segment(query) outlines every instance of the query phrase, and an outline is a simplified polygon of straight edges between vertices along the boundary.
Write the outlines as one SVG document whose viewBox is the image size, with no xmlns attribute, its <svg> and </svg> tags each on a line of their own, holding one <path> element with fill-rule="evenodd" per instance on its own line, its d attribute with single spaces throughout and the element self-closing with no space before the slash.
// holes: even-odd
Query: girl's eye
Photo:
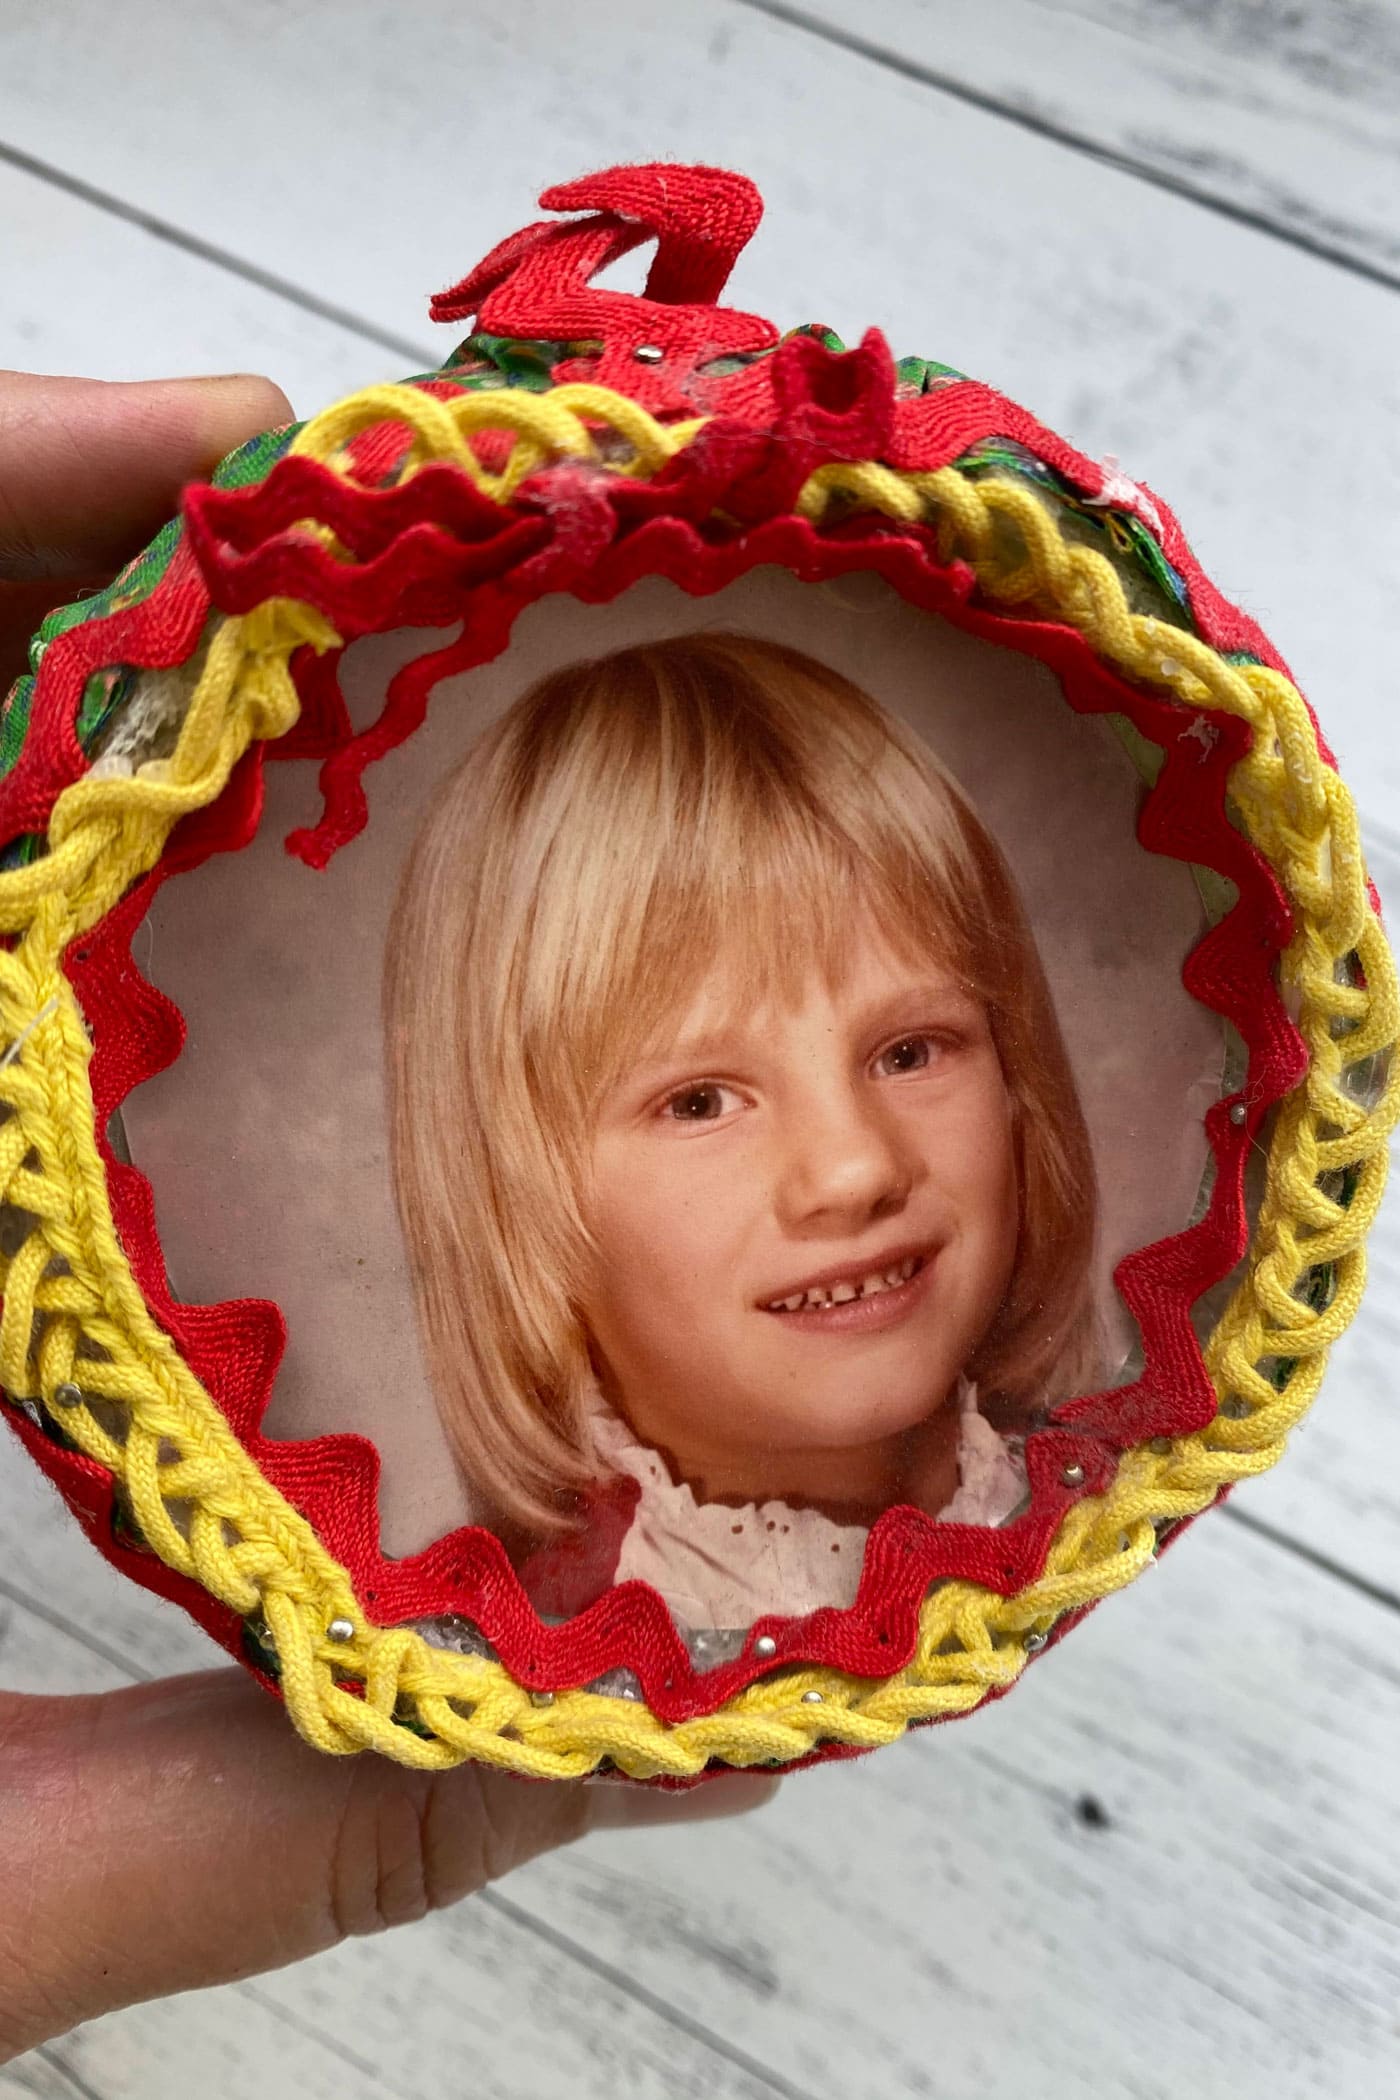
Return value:
<svg viewBox="0 0 1400 2100">
<path fill-rule="evenodd" d="M 881 1057 L 896 1060 L 895 1071 L 902 1072 L 924 1069 L 940 1055 L 947 1046 L 928 1034 L 916 1034 L 901 1039 L 881 1053 Z"/>
<path fill-rule="evenodd" d="M 670 1096 L 663 1105 L 667 1119 L 679 1122 L 708 1122 L 718 1120 L 721 1111 L 719 1106 L 720 1096 L 728 1090 L 718 1083 L 702 1082 L 687 1087 Z"/>
</svg>

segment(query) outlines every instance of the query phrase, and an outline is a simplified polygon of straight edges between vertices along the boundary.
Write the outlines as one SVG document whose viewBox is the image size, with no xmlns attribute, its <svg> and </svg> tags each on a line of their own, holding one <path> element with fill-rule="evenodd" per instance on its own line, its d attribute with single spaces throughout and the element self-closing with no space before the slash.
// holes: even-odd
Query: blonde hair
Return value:
<svg viewBox="0 0 1400 2100">
<path fill-rule="evenodd" d="M 597 1249 L 584 1217 L 583 1193 L 598 1104 L 637 1055 L 650 1053 L 712 968 L 725 967 L 737 1000 L 795 1006 L 814 960 L 833 991 L 844 975 L 859 902 L 871 905 L 893 949 L 917 967 L 933 954 L 984 1003 L 1013 1109 L 1020 1221 L 1012 1285 L 968 1373 L 1023 1417 L 1052 1385 L 1065 1398 L 1090 1371 L 1095 1343 L 1089 1273 L 1096 1203 L 1088 1139 L 1048 987 L 1012 879 L 996 845 L 927 747 L 852 683 L 798 651 L 734 633 L 705 633 L 639 646 L 553 672 L 521 696 L 438 785 L 400 880 L 383 983 L 394 1178 L 434 1392 L 459 1464 L 504 1520 L 541 1534 L 569 1527 L 569 1503 L 598 1476 L 584 1430 L 585 1395 L 593 1373 L 582 1312 Z"/>
</svg>

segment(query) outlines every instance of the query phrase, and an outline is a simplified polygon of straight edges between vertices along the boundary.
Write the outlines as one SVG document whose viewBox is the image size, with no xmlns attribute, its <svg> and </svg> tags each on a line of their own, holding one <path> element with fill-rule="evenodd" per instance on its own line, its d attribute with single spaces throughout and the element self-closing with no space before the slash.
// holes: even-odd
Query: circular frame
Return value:
<svg viewBox="0 0 1400 2100">
<path fill-rule="evenodd" d="M 792 1764 L 865 1750 L 1006 1691 L 1026 1664 L 1240 1478 L 1270 1466 L 1316 1390 L 1327 1349 L 1355 1310 L 1397 1102 L 1395 973 L 1362 866 L 1353 805 L 1282 667 L 1172 622 L 1134 609 L 1119 571 L 1041 488 L 972 450 L 993 431 L 1085 481 L 1099 472 L 983 388 L 950 416 L 947 394 L 924 395 L 916 444 L 895 426 L 895 374 L 878 336 L 843 356 L 800 334 L 770 358 L 781 413 L 767 432 L 721 414 L 668 423 L 602 385 L 471 391 L 443 376 L 367 391 L 236 456 L 101 604 L 70 608 L 42 630 L 17 763 L 0 784 L 6 838 L 48 839 L 0 875 L 1 1198 L 28 1225 L 3 1257 L 0 1375 L 13 1425 L 112 1559 L 181 1602 L 283 1695 L 302 1735 L 331 1753 L 371 1747 L 406 1764 L 441 1768 L 471 1757 L 537 1776 L 577 1777 L 606 1763 L 633 1777 L 688 1782 L 715 1765 Z M 229 1390 L 230 1313 L 257 1327 L 268 1388 L 281 1344 L 274 1307 L 176 1307 L 168 1296 L 146 1181 L 110 1153 L 106 1121 L 123 1094 L 179 1048 L 164 1003 L 135 971 L 128 944 L 155 881 L 252 835 L 262 755 L 322 756 L 326 817 L 289 843 L 315 865 L 364 823 L 363 766 L 421 721 L 432 683 L 504 648 L 519 607 L 549 589 L 602 600 L 657 572 L 702 593 L 765 561 L 814 579 L 875 567 L 912 603 L 1045 660 L 1075 706 L 1126 712 L 1166 756 L 1142 820 L 1143 843 L 1229 874 L 1241 899 L 1187 960 L 1187 986 L 1235 1023 L 1251 1051 L 1247 1085 L 1206 1117 L 1217 1185 L 1199 1225 L 1122 1263 L 1116 1279 L 1150 1346 L 1136 1387 L 1067 1404 L 1028 1445 L 1033 1507 L 1017 1525 L 985 1534 L 890 1510 L 872 1532 L 861 1589 L 869 1611 L 757 1624 L 742 1657 L 687 1684 L 688 1658 L 658 1598 L 601 1599 L 591 1648 L 574 1623 L 514 1645 L 505 1553 L 489 1534 L 460 1533 L 414 1560 L 416 1595 L 374 1596 L 354 1576 L 378 1456 L 357 1437 L 281 1446 L 277 1482 L 259 1460 L 257 1381 Z M 117 705 L 124 672 L 201 662 L 172 751 L 126 777 L 89 774 L 82 717 Z M 460 638 L 396 676 L 380 724 L 351 737 L 333 677 L 338 650 L 362 633 L 462 619 Z M 449 1575 L 485 1605 L 499 1659 L 446 1652 L 407 1625 Z M 1201 1358 L 1188 1305 L 1245 1256 L 1239 1283 Z M 1274 1106 L 1265 1195 L 1251 1236 L 1243 1207 L 1243 1160 Z M 620 1660 L 639 1670 L 642 1701 L 580 1689 Z M 1192 610 L 1219 606 L 1191 563 Z"/>
</svg>

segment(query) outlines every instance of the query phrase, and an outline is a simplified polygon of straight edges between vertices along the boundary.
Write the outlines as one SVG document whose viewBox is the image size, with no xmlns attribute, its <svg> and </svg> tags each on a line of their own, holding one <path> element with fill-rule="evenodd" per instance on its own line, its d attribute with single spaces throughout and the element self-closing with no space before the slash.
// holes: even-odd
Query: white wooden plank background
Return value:
<svg viewBox="0 0 1400 2100">
<path fill-rule="evenodd" d="M 852 53 L 872 55 L 922 81 L 1139 171 L 1197 202 L 1275 231 L 1317 252 L 1400 286 L 1400 240 L 1394 205 L 1400 178 L 1400 9 L 1390 0 L 1166 0 L 999 0 L 992 6 L 957 6 L 942 0 L 867 0 L 857 9 L 840 0 L 748 0 L 762 12 L 823 31 Z"/>
<path fill-rule="evenodd" d="M 1392 723 L 1400 548 L 1395 151 L 1395 5 L 1151 7 L 1142 0 L 998 0 L 979 9 L 825 0 L 800 12 L 745 0 L 612 1 L 605 11 L 540 0 L 466 10 L 288 0 L 128 3 L 11 0 L 0 22 L 0 361 L 103 375 L 264 368 L 306 413 L 353 386 L 431 361 L 425 296 L 530 215 L 542 184 L 622 157 L 705 157 L 755 174 L 770 209 L 733 296 L 785 321 L 823 317 L 849 336 L 878 320 L 898 347 L 943 356 L 994 381 L 1096 452 L 1111 450 L 1174 502 L 1217 581 L 1261 615 L 1317 703 L 1358 792 L 1379 882 L 1400 897 L 1400 752 Z M 1376 1244 L 1374 1290 L 1288 1460 L 1094 1617 L 998 1708 L 855 1765 L 801 1775 L 745 1822 L 590 1840 L 451 1914 L 257 1981 L 115 2014 L 0 2072 L 0 2095 L 230 2095 L 457 2091 L 467 2029 L 481 2095 L 1179 2095 L 1373 2100 L 1397 2082 L 1400 1436 L 1393 1407 L 1400 1245 L 1392 1208 Z M 112 1578 L 12 1446 L 0 1444 L 0 1681 L 26 1689 L 90 1689 L 197 1665 L 214 1651 L 179 1615 Z M 1087 151 L 1139 162 L 1150 182 Z"/>
</svg>

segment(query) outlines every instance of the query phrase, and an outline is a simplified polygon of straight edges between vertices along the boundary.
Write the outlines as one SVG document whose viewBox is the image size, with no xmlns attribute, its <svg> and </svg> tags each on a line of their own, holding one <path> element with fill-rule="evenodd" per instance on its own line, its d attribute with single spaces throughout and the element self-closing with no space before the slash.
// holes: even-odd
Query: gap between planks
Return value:
<svg viewBox="0 0 1400 2100">
<path fill-rule="evenodd" d="M 411 362 L 415 370 L 433 371 L 441 361 L 434 350 L 380 326 L 359 315 L 186 230 L 89 183 L 6 142 L 0 140 L 0 161 L 165 243 L 217 267 L 298 308 L 389 350 Z"/>
<path fill-rule="evenodd" d="M 1026 109 L 836 23 L 818 17 L 784 0 L 733 0 L 736 6 L 826 43 L 854 57 L 1011 124 L 1039 138 L 1136 179 L 1177 198 L 1392 291 L 1400 290 L 1400 274 L 1216 192 L 1171 174 L 1134 155 L 1104 144 L 1071 126 Z"/>
</svg>

